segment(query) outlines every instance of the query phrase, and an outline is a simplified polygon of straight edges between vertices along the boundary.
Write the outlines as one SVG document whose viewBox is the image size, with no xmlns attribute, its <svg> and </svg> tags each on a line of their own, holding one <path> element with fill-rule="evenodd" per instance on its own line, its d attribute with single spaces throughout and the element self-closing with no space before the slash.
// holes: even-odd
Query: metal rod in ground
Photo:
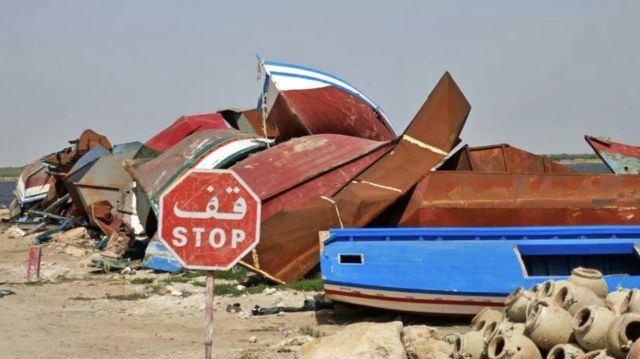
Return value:
<svg viewBox="0 0 640 359">
<path fill-rule="evenodd" d="M 212 357 L 213 324 L 214 310 L 214 289 L 215 271 L 208 271 L 206 279 L 206 286 L 205 309 L 205 359 L 211 359 Z"/>
</svg>

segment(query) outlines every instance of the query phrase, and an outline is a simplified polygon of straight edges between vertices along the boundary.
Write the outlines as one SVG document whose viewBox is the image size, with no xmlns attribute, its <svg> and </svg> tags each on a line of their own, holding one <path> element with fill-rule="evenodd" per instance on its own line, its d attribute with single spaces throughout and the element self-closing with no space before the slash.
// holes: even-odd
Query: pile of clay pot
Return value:
<svg viewBox="0 0 640 359">
<path fill-rule="evenodd" d="M 471 331 L 448 338 L 454 347 L 453 358 L 458 359 L 507 359 L 511 358 L 524 359 L 540 359 L 546 354 L 546 359 L 640 359 L 640 330 L 640 290 L 620 288 L 610 293 L 601 273 L 597 270 L 579 267 L 573 270 L 568 280 L 550 281 L 538 284 L 527 290 L 519 288 L 510 294 L 506 299 L 504 312 L 489 308 L 485 308 L 473 318 Z"/>
</svg>

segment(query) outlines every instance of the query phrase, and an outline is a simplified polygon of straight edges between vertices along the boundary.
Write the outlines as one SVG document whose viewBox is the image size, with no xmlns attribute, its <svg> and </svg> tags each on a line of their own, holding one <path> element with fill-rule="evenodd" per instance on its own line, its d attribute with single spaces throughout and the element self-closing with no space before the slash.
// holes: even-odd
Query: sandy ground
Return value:
<svg viewBox="0 0 640 359">
<path fill-rule="evenodd" d="M 171 294 L 169 289 L 142 299 L 131 300 L 113 299 L 114 296 L 144 294 L 149 292 L 149 285 L 157 285 L 168 275 L 141 270 L 132 275 L 94 273 L 95 269 L 87 266 L 93 253 L 90 242 L 85 243 L 84 254 L 70 252 L 67 244 L 51 243 L 43 246 L 41 271 L 42 281 L 30 284 L 25 279 L 28 251 L 32 237 L 8 238 L 4 233 L 8 225 L 0 224 L 0 289 L 7 289 L 17 293 L 0 298 L 0 358 L 200 358 L 203 352 L 204 288 L 188 283 L 170 283 L 174 289 L 183 292 L 182 296 Z M 406 323 L 422 323 L 441 326 L 446 331 L 464 330 L 463 326 L 436 319 L 402 316 L 392 313 L 348 307 L 340 307 L 330 310 L 252 317 L 242 313 L 227 312 L 226 307 L 238 302 L 243 310 L 249 310 L 255 306 L 272 307 L 277 305 L 300 306 L 305 298 L 310 298 L 319 293 L 306 293 L 281 290 L 269 295 L 265 293 L 235 297 L 218 296 L 215 301 L 214 358 L 295 358 L 299 345 L 288 345 L 301 337 L 301 328 L 310 328 L 325 335 L 333 334 L 348 324 L 361 321 L 388 321 L 400 318 Z M 131 280 L 142 277 L 154 279 L 154 284 L 132 284 Z M 204 277 L 198 277 L 195 281 L 204 281 Z"/>
</svg>

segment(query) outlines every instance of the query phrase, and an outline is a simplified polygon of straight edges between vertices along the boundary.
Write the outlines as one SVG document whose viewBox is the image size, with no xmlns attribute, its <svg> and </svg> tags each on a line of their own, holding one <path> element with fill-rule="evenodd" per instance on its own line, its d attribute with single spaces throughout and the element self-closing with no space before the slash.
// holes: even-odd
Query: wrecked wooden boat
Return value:
<svg viewBox="0 0 640 359">
<path fill-rule="evenodd" d="M 49 174 L 46 167 L 40 162 L 36 162 L 26 166 L 22 171 L 17 181 L 16 186 L 15 193 L 18 206 L 21 208 L 32 206 L 46 199 L 51 191 L 55 193 L 55 178 Z"/>
<path fill-rule="evenodd" d="M 613 173 L 620 174 L 640 174 L 640 147 L 633 146 L 615 142 L 605 138 L 589 136 L 585 136 L 585 140 L 593 149 L 597 155 Z"/>
<path fill-rule="evenodd" d="M 131 143 L 121 144 L 114 146 L 110 151 L 106 152 L 96 159 L 94 163 L 86 170 L 82 176 L 69 182 L 69 187 L 74 187 L 73 191 L 69 192 L 74 203 L 81 213 L 86 213 L 86 208 L 92 204 L 103 201 L 108 201 L 114 209 L 118 204 L 120 190 L 132 182 L 130 175 L 126 172 L 123 166 L 124 161 L 132 159 L 143 146 L 140 142 L 133 142 Z"/>
<path fill-rule="evenodd" d="M 158 270 L 166 270 L 174 272 L 181 269 L 173 256 L 163 244 L 155 237 L 157 229 L 158 202 L 160 194 L 190 169 L 223 169 L 228 168 L 252 154 L 266 149 L 272 141 L 253 134 L 246 133 L 231 129 L 223 130 L 202 130 L 188 136 L 158 156 L 135 166 L 135 161 L 126 164 L 125 169 L 135 181 L 135 186 L 131 187 L 136 201 L 135 208 L 139 220 L 147 235 L 151 238 L 143 263 L 147 267 Z"/>
<path fill-rule="evenodd" d="M 488 173 L 464 171 L 437 171 L 429 174 L 417 184 L 403 212 L 398 225 L 404 227 L 539 226 L 564 225 L 631 225 L 640 224 L 640 176 L 630 175 L 563 173 L 533 174 L 511 173 Z"/>
<path fill-rule="evenodd" d="M 136 183 L 134 191 L 136 195 L 138 216 L 150 237 L 156 232 L 159 195 L 187 171 L 193 168 L 205 168 L 212 169 L 229 167 L 253 153 L 263 150 L 269 145 L 270 141 L 251 134 L 245 133 L 232 129 L 224 130 L 204 130 L 196 132 L 185 138 L 155 158 L 136 166 L 128 163 L 125 167 Z"/>
<path fill-rule="evenodd" d="M 170 148 L 183 139 L 196 132 L 204 130 L 227 129 L 231 128 L 222 115 L 218 113 L 206 114 L 183 116 L 178 119 L 168 127 L 160 132 L 144 143 L 145 146 L 157 152 L 163 152 Z"/>
<path fill-rule="evenodd" d="M 322 241 L 320 261 L 326 296 L 334 301 L 405 312 L 446 315 L 472 315 L 487 307 L 503 307 L 507 295 L 518 287 L 528 287 L 545 281 L 566 279 L 574 267 L 583 266 L 601 270 L 611 291 L 618 287 L 637 288 L 640 284 L 640 260 L 637 248 L 640 238 L 640 226 L 577 226 L 573 227 L 433 228 L 349 229 L 332 229 L 327 239 Z"/>
<path fill-rule="evenodd" d="M 259 66 L 263 80 L 263 90 L 257 108 L 260 113 L 278 132 L 278 139 L 283 140 L 313 134 L 339 134 L 365 138 L 379 141 L 392 140 L 395 136 L 394 131 L 382 110 L 372 101 L 360 91 L 345 81 L 326 73 L 306 67 L 259 59 Z"/>
<path fill-rule="evenodd" d="M 275 213 L 285 209 L 290 210 L 303 207 L 316 198 L 333 194 L 349 182 L 354 177 L 391 150 L 393 146 L 389 141 L 383 142 L 348 136 L 331 134 L 321 134 L 296 138 L 262 151 L 238 163 L 231 167 L 258 196 L 262 200 L 261 220 L 265 221 Z"/>
<path fill-rule="evenodd" d="M 261 240 L 250 256 L 240 263 L 276 282 L 287 282 L 301 278 L 318 264 L 319 247 L 317 238 L 318 232 L 332 228 L 365 226 L 410 190 L 421 177 L 439 163 L 458 142 L 458 138 L 470 110 L 470 105 L 449 74 L 445 73 L 426 100 L 402 136 L 392 141 L 392 149 L 359 173 L 333 194 L 318 197 L 303 207 L 291 209 L 283 208 L 261 222 Z"/>
</svg>

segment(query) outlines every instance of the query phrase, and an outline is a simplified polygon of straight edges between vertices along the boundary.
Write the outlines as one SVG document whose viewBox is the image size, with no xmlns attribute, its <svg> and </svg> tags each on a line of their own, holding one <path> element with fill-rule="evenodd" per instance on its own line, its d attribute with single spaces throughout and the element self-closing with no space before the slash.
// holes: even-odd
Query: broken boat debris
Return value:
<svg viewBox="0 0 640 359">
<path fill-rule="evenodd" d="M 436 312 L 442 314 L 474 314 L 484 304 L 501 306 L 510 290 L 536 282 L 537 260 L 526 259 L 537 254 L 575 256 L 587 250 L 600 263 L 608 263 L 607 255 L 625 255 L 631 267 L 638 265 L 627 252 L 637 245 L 635 227 L 607 227 L 609 232 L 590 233 L 590 226 L 640 226 L 640 179 L 636 172 L 637 148 L 586 136 L 588 142 L 615 174 L 579 173 L 553 160 L 507 144 L 472 147 L 459 138 L 472 107 L 449 73 L 442 76 L 405 131 L 397 136 L 381 108 L 353 86 L 335 76 L 310 68 L 259 59 L 261 89 L 257 108 L 244 109 L 229 108 L 202 115 L 183 116 L 142 144 L 138 142 L 112 145 L 106 137 L 88 129 L 65 148 L 27 165 L 17 183 L 10 215 L 21 233 L 38 233 L 38 242 L 48 240 L 55 233 L 86 225 L 103 257 L 95 263 L 122 263 L 132 261 L 159 271 L 181 272 L 181 265 L 157 238 L 158 197 L 190 169 L 230 169 L 246 182 L 262 200 L 261 242 L 240 264 L 271 282 L 288 283 L 314 273 L 320 262 L 329 295 L 337 283 L 379 285 L 378 279 L 364 275 L 362 270 L 385 276 L 383 281 L 398 282 L 399 276 L 413 279 L 399 288 L 405 299 L 418 289 L 469 290 L 470 296 L 483 298 L 453 311 L 448 304 L 434 303 L 416 309 L 406 300 L 390 303 L 389 298 L 377 299 L 375 306 L 402 311 Z M 499 250 L 505 255 L 516 255 L 512 245 L 517 246 L 522 263 L 512 259 L 502 273 L 512 273 L 518 280 L 499 282 L 475 278 L 472 289 L 467 284 L 481 272 L 470 268 L 478 257 Z M 431 255 L 449 259 L 450 269 L 427 269 L 459 276 L 454 288 L 433 288 L 423 267 Z M 637 272 L 612 283 L 613 266 L 583 263 L 602 270 L 609 285 L 631 285 Z M 333 249 L 346 244 L 358 254 L 344 259 Z M 501 239 L 485 236 L 498 230 L 516 237 Z M 318 233 L 334 229 L 331 239 L 320 243 Z M 424 278 L 417 282 L 409 273 L 422 270 Z M 376 266 L 376 253 L 385 253 L 383 262 Z M 360 227 L 391 227 L 380 232 Z M 409 262 L 392 264 L 394 255 Z M 338 300 L 367 305 L 357 301 L 334 296 Z M 548 235 L 550 230 L 560 230 L 564 235 Z M 543 232 L 545 239 L 527 238 Z M 350 232 L 349 240 L 336 238 Z M 530 249 L 537 243 L 547 249 Z M 348 263 L 362 258 L 364 263 Z"/>
</svg>

